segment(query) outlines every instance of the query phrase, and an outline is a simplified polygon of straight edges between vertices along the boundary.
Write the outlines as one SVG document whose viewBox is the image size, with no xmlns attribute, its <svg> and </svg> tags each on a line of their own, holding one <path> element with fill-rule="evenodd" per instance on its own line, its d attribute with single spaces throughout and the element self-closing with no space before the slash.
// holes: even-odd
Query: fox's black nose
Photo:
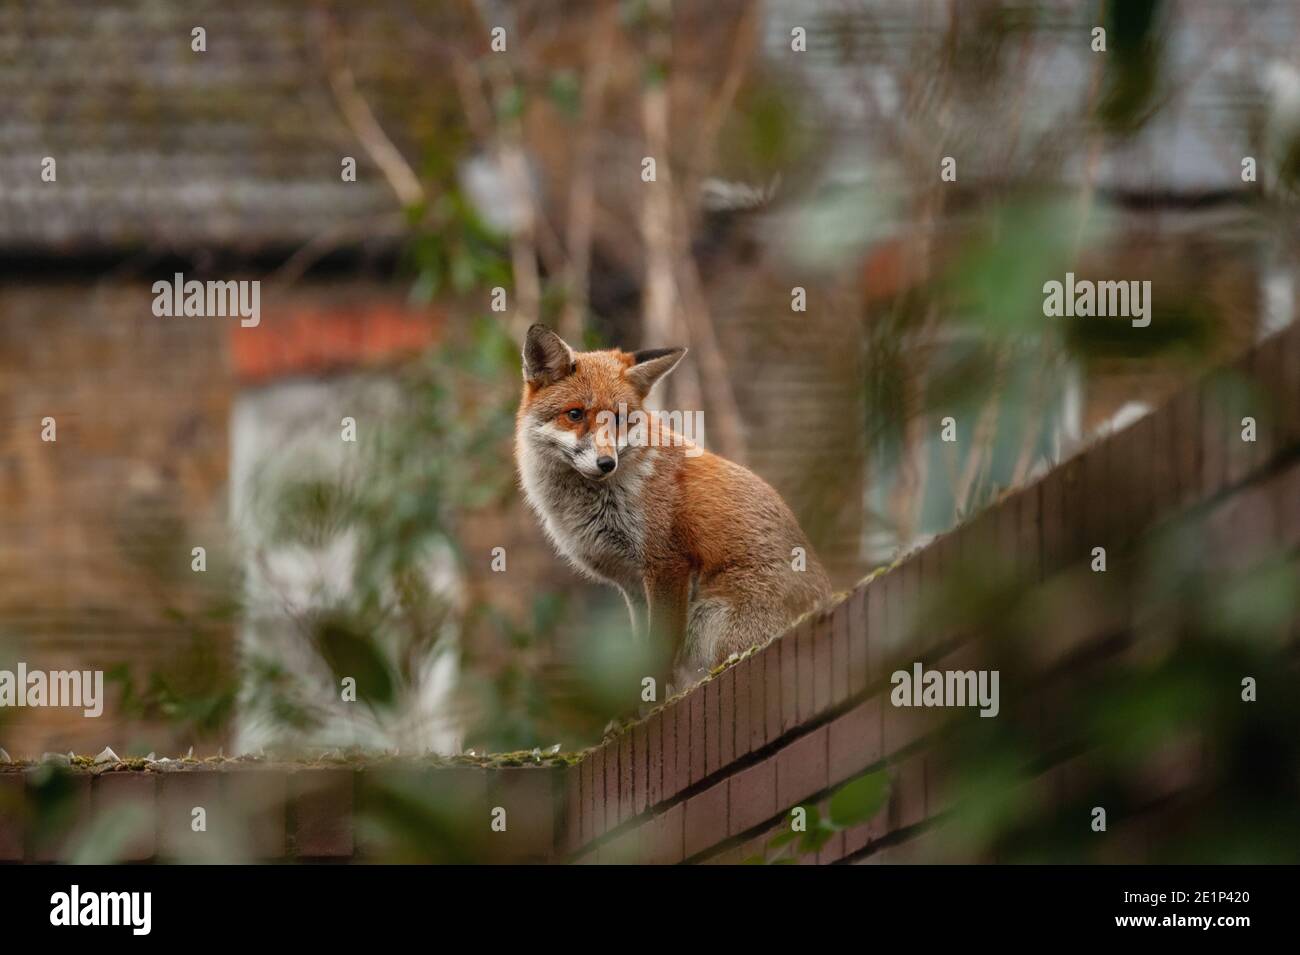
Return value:
<svg viewBox="0 0 1300 955">
<path fill-rule="evenodd" d="M 602 473 L 607 474 L 614 470 L 617 462 L 612 456 L 602 456 L 597 459 L 597 465 Z"/>
</svg>

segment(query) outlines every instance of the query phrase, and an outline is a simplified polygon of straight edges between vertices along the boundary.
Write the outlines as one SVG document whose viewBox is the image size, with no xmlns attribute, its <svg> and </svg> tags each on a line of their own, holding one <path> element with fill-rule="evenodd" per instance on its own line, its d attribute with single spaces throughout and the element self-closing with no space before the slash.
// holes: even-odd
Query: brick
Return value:
<svg viewBox="0 0 1300 955">
<path fill-rule="evenodd" d="M 640 864 L 644 859 L 647 851 L 645 844 L 649 840 L 648 823 L 626 829 L 615 836 L 601 849 L 601 864 L 623 865 Z"/>
<path fill-rule="evenodd" d="M 210 861 L 221 858 L 228 847 L 225 837 L 227 831 L 219 787 L 219 774 L 209 770 L 180 770 L 161 774 L 159 781 L 159 856 L 190 861 Z M 196 806 L 205 809 L 207 832 L 192 831 L 192 811 Z"/>
<path fill-rule="evenodd" d="M 847 630 L 848 650 L 848 694 L 856 695 L 864 691 L 872 677 L 868 669 L 868 644 L 871 638 L 867 628 L 866 607 L 866 588 L 860 586 L 848 598 Z"/>
<path fill-rule="evenodd" d="M 621 768 L 619 762 L 621 738 L 615 737 L 605 742 L 602 748 L 605 753 L 603 763 L 605 777 L 604 796 L 605 818 L 605 832 L 616 828 L 621 818 L 621 805 L 620 784 Z"/>
<path fill-rule="evenodd" d="M 293 821 L 293 841 L 295 853 L 299 858 L 349 858 L 355 851 L 354 828 L 354 771 L 346 769 L 312 769 L 291 773 L 288 778 L 291 817 Z"/>
<path fill-rule="evenodd" d="M 769 757 L 761 762 L 737 773 L 728 780 L 730 787 L 729 803 L 730 810 L 728 834 L 733 836 L 766 822 L 777 814 L 776 757 Z"/>
<path fill-rule="evenodd" d="M 147 772 L 111 772 L 95 777 L 92 784 L 92 811 L 97 821 L 102 824 L 106 818 L 116 816 L 118 824 L 127 826 L 127 837 L 113 861 L 126 862 L 138 862 L 150 860 L 156 855 L 157 775 Z"/>
<path fill-rule="evenodd" d="M 901 572 L 903 565 L 901 564 L 884 575 L 881 581 L 883 604 L 882 627 L 881 626 L 884 669 L 881 672 L 887 672 L 903 653 L 906 633 L 906 620 L 904 604 L 905 597 Z"/>
<path fill-rule="evenodd" d="M 777 798 L 779 809 L 785 810 L 797 805 L 803 800 L 827 788 L 828 782 L 827 751 L 828 730 L 825 725 L 817 730 L 791 742 L 777 753 Z"/>
<path fill-rule="evenodd" d="M 792 634 L 795 640 L 797 680 L 796 711 L 798 722 L 802 725 L 812 718 L 817 712 L 815 694 L 816 661 L 814 655 L 815 633 L 820 627 L 819 620 L 815 617 L 806 620 Z"/>
<path fill-rule="evenodd" d="M 707 736 L 705 694 L 702 687 L 697 687 L 688 697 L 689 723 L 689 778 L 692 785 L 702 780 L 707 774 Z"/>
<path fill-rule="evenodd" d="M 690 786 L 692 781 L 691 754 L 694 747 L 692 737 L 691 714 L 691 702 L 689 698 L 684 698 L 676 704 L 675 736 L 676 748 L 676 792 L 681 792 Z"/>
<path fill-rule="evenodd" d="M 779 733 L 783 734 L 795 728 L 799 724 L 798 713 L 798 639 L 796 630 L 786 634 L 777 643 L 780 655 L 780 693 L 781 717 Z"/>
<path fill-rule="evenodd" d="M 849 698 L 849 669 L 850 665 L 848 632 L 851 595 L 834 607 L 830 614 L 830 706 L 839 706 Z"/>
<path fill-rule="evenodd" d="M 630 728 L 619 737 L 619 780 L 618 784 L 619 794 L 619 808 L 618 819 L 620 824 L 635 815 L 635 796 L 634 792 L 635 776 L 633 741 L 633 734 Z"/>
<path fill-rule="evenodd" d="M 725 838 L 728 828 L 728 801 L 729 781 L 724 780 L 687 799 L 685 803 L 684 825 L 684 850 L 686 858 L 690 858 L 716 845 Z"/>
<path fill-rule="evenodd" d="M 883 735 L 882 710 L 882 697 L 877 695 L 853 708 L 830 723 L 828 727 L 828 786 L 834 786 L 861 772 L 881 759 Z"/>
<path fill-rule="evenodd" d="M 676 708 L 661 710 L 658 715 L 661 739 L 661 785 L 656 803 L 670 800 L 679 792 L 677 771 Z"/>
<path fill-rule="evenodd" d="M 25 793 L 25 772 L 0 772 L 0 862 L 13 862 L 22 861 L 24 854 L 24 825 L 27 809 Z"/>
<path fill-rule="evenodd" d="M 865 592 L 866 622 L 868 634 L 868 663 L 870 678 L 873 683 L 882 679 L 885 670 L 886 626 L 886 597 L 885 590 L 886 576 L 876 577 L 867 587 Z"/>
<path fill-rule="evenodd" d="M 560 785 L 562 796 L 561 810 L 556 837 L 556 853 L 563 857 L 570 856 L 579 849 L 582 843 L 580 833 L 582 806 L 580 786 L 580 775 L 578 767 L 570 765 L 563 770 Z"/>
<path fill-rule="evenodd" d="M 706 776 L 712 776 L 721 768 L 721 684 L 719 675 L 709 680 L 703 687 L 703 695 L 705 767 L 704 771 Z"/>
<path fill-rule="evenodd" d="M 231 769 L 221 773 L 222 785 L 223 811 L 231 813 L 231 820 L 237 827 L 242 848 L 254 860 L 283 858 L 286 851 L 285 811 L 288 801 L 287 780 L 284 772 L 262 769 Z"/>
<path fill-rule="evenodd" d="M 680 803 L 653 817 L 646 836 L 645 849 L 647 864 L 670 865 L 680 863 L 684 858 L 684 805 Z"/>
<path fill-rule="evenodd" d="M 593 769 L 595 761 L 590 752 L 580 760 L 579 767 L 581 810 L 579 830 L 581 844 L 587 845 L 598 836 L 593 822 L 603 811 L 603 806 L 599 808 L 595 797 L 595 784 L 593 780 Z M 603 785 L 603 773 L 600 780 Z"/>
<path fill-rule="evenodd" d="M 648 783 L 648 744 L 647 725 L 643 721 L 633 725 L 631 729 L 631 784 L 632 804 L 631 811 L 634 816 L 644 812 L 647 805 Z"/>
<path fill-rule="evenodd" d="M 834 612 L 820 615 L 811 633 L 811 653 L 813 673 L 812 702 L 813 714 L 824 713 L 832 704 L 832 666 Z"/>
<path fill-rule="evenodd" d="M 887 692 L 881 697 L 883 750 L 885 756 L 892 756 L 926 736 L 939 730 L 953 714 L 952 710 L 944 707 L 908 706 L 897 706 L 893 704 L 891 692 Z M 926 667 L 925 671 L 955 668 L 961 660 L 966 659 L 967 644 Z M 912 685 L 915 690 L 915 672 L 912 665 L 899 668 L 909 670 L 912 676 Z"/>
<path fill-rule="evenodd" d="M 584 831 L 589 833 L 584 840 L 589 842 L 597 839 L 607 831 L 607 814 L 605 806 L 605 783 L 606 779 L 605 764 L 606 747 L 598 746 L 586 757 L 585 762 L 590 765 L 591 782 L 590 787 L 590 810 L 589 824 Z"/>
<path fill-rule="evenodd" d="M 736 726 L 735 665 L 720 673 L 716 680 L 718 684 L 718 722 L 719 762 L 720 766 L 728 766 L 736 759 Z"/>
<path fill-rule="evenodd" d="M 903 647 L 909 650 L 919 638 L 919 628 L 923 606 L 922 583 L 923 567 L 921 559 L 922 551 L 914 552 L 901 568 L 901 598 L 900 607 Z"/>
<path fill-rule="evenodd" d="M 765 676 L 765 731 L 763 739 L 764 745 L 775 740 L 782 734 L 783 714 L 783 685 L 782 658 L 784 641 L 779 639 L 766 647 L 763 652 Z"/>
<path fill-rule="evenodd" d="M 663 786 L 664 758 L 663 715 L 661 710 L 650 715 L 646 723 L 646 808 L 654 807 L 662 801 L 664 790 Z"/>
<path fill-rule="evenodd" d="M 750 693 L 752 682 L 752 663 L 754 656 L 743 658 L 733 669 L 734 725 L 734 758 L 740 758 L 748 754 L 752 747 L 751 725 L 752 713 Z"/>
</svg>

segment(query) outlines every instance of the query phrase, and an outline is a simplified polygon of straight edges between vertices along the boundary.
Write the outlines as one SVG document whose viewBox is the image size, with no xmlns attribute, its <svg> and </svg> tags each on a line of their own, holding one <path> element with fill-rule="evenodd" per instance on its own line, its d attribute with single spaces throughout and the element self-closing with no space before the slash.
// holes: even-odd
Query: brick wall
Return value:
<svg viewBox="0 0 1300 955">
<path fill-rule="evenodd" d="M 734 862 L 756 856 L 795 806 L 824 805 L 837 788 L 868 771 L 885 770 L 890 782 L 888 801 L 874 818 L 836 833 L 809 862 L 976 861 L 945 835 L 945 813 L 954 806 L 948 729 L 970 711 L 897 708 L 889 701 L 890 671 L 917 661 L 938 668 L 979 669 L 997 650 L 983 634 L 968 632 L 969 616 L 930 617 L 926 600 L 957 573 L 1000 562 L 1018 591 L 1046 588 L 1085 573 L 1093 547 L 1105 546 L 1119 567 L 1133 544 L 1157 527 L 1192 516 L 1201 534 L 1198 545 L 1217 569 L 1239 568 L 1271 549 L 1295 559 L 1300 543 L 1300 326 L 1294 324 L 1233 363 L 1255 391 L 1247 406 L 1259 426 L 1259 441 L 1241 442 L 1238 422 L 1221 409 L 1215 377 L 1200 382 L 1134 425 L 1105 439 L 849 593 L 841 601 L 575 758 L 498 759 L 491 765 L 428 766 L 391 760 L 366 766 L 286 767 L 247 761 L 230 764 L 114 765 L 61 772 L 62 823 L 48 832 L 32 829 L 44 769 L 9 765 L 0 779 L 0 859 L 59 858 L 71 837 L 117 800 L 135 800 L 149 818 L 133 859 L 187 856 L 189 812 L 200 798 L 222 808 L 216 823 L 240 834 L 252 858 L 361 858 L 401 849 L 401 838 L 383 848 L 362 823 L 366 807 L 402 777 L 405 795 L 423 806 L 455 806 L 477 840 L 457 850 L 481 861 Z M 1134 648 L 1123 641 L 1137 611 L 1135 574 L 1111 573 L 1106 607 L 1072 607 L 1019 661 L 1031 690 L 1007 703 L 1008 715 L 1033 727 L 1051 727 L 1058 688 L 1098 665 L 1130 666 Z M 1142 861 L 1148 828 L 1159 825 L 1173 797 L 1193 786 L 1210 756 L 1193 743 L 1150 771 L 1132 809 L 1104 836 L 1103 857 Z M 1091 773 L 1087 753 L 1053 752 L 1026 784 L 1050 813 L 1072 804 Z M 421 857 L 421 827 L 406 831 L 407 850 Z M 496 809 L 506 810 L 506 829 L 493 834 L 489 822 Z M 1294 620 L 1287 640 L 1300 639 Z"/>
</svg>

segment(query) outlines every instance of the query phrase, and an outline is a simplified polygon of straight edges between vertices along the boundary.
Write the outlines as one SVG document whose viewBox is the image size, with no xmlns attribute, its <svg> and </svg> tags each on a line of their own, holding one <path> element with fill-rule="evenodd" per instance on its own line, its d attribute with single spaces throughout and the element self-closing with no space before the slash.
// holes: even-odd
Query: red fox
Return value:
<svg viewBox="0 0 1300 955">
<path fill-rule="evenodd" d="M 654 441 L 629 439 L 627 418 L 647 417 L 642 404 L 656 382 L 669 373 L 686 354 L 686 348 L 576 352 L 545 325 L 530 327 L 523 350 L 523 392 L 516 423 L 516 460 L 523 491 L 556 549 L 582 573 L 620 589 L 629 607 L 634 634 L 652 634 L 660 652 L 673 663 L 678 689 L 733 654 L 769 640 L 830 595 L 830 582 L 789 508 L 770 486 L 747 469 L 703 450 L 672 430 L 661 430 Z"/>
</svg>

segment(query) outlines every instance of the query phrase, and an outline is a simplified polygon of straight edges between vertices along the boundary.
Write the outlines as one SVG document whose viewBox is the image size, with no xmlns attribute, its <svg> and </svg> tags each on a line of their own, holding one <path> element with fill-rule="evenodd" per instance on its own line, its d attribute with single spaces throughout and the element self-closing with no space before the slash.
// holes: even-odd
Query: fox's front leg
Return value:
<svg viewBox="0 0 1300 955">
<path fill-rule="evenodd" d="M 645 581 L 646 602 L 648 609 L 648 628 L 652 650 L 658 661 L 657 673 L 658 685 L 662 690 L 661 700 L 667 698 L 669 683 L 675 666 L 681 655 L 686 637 L 688 601 L 688 579 L 684 574 L 658 577 L 647 577 Z"/>
</svg>

